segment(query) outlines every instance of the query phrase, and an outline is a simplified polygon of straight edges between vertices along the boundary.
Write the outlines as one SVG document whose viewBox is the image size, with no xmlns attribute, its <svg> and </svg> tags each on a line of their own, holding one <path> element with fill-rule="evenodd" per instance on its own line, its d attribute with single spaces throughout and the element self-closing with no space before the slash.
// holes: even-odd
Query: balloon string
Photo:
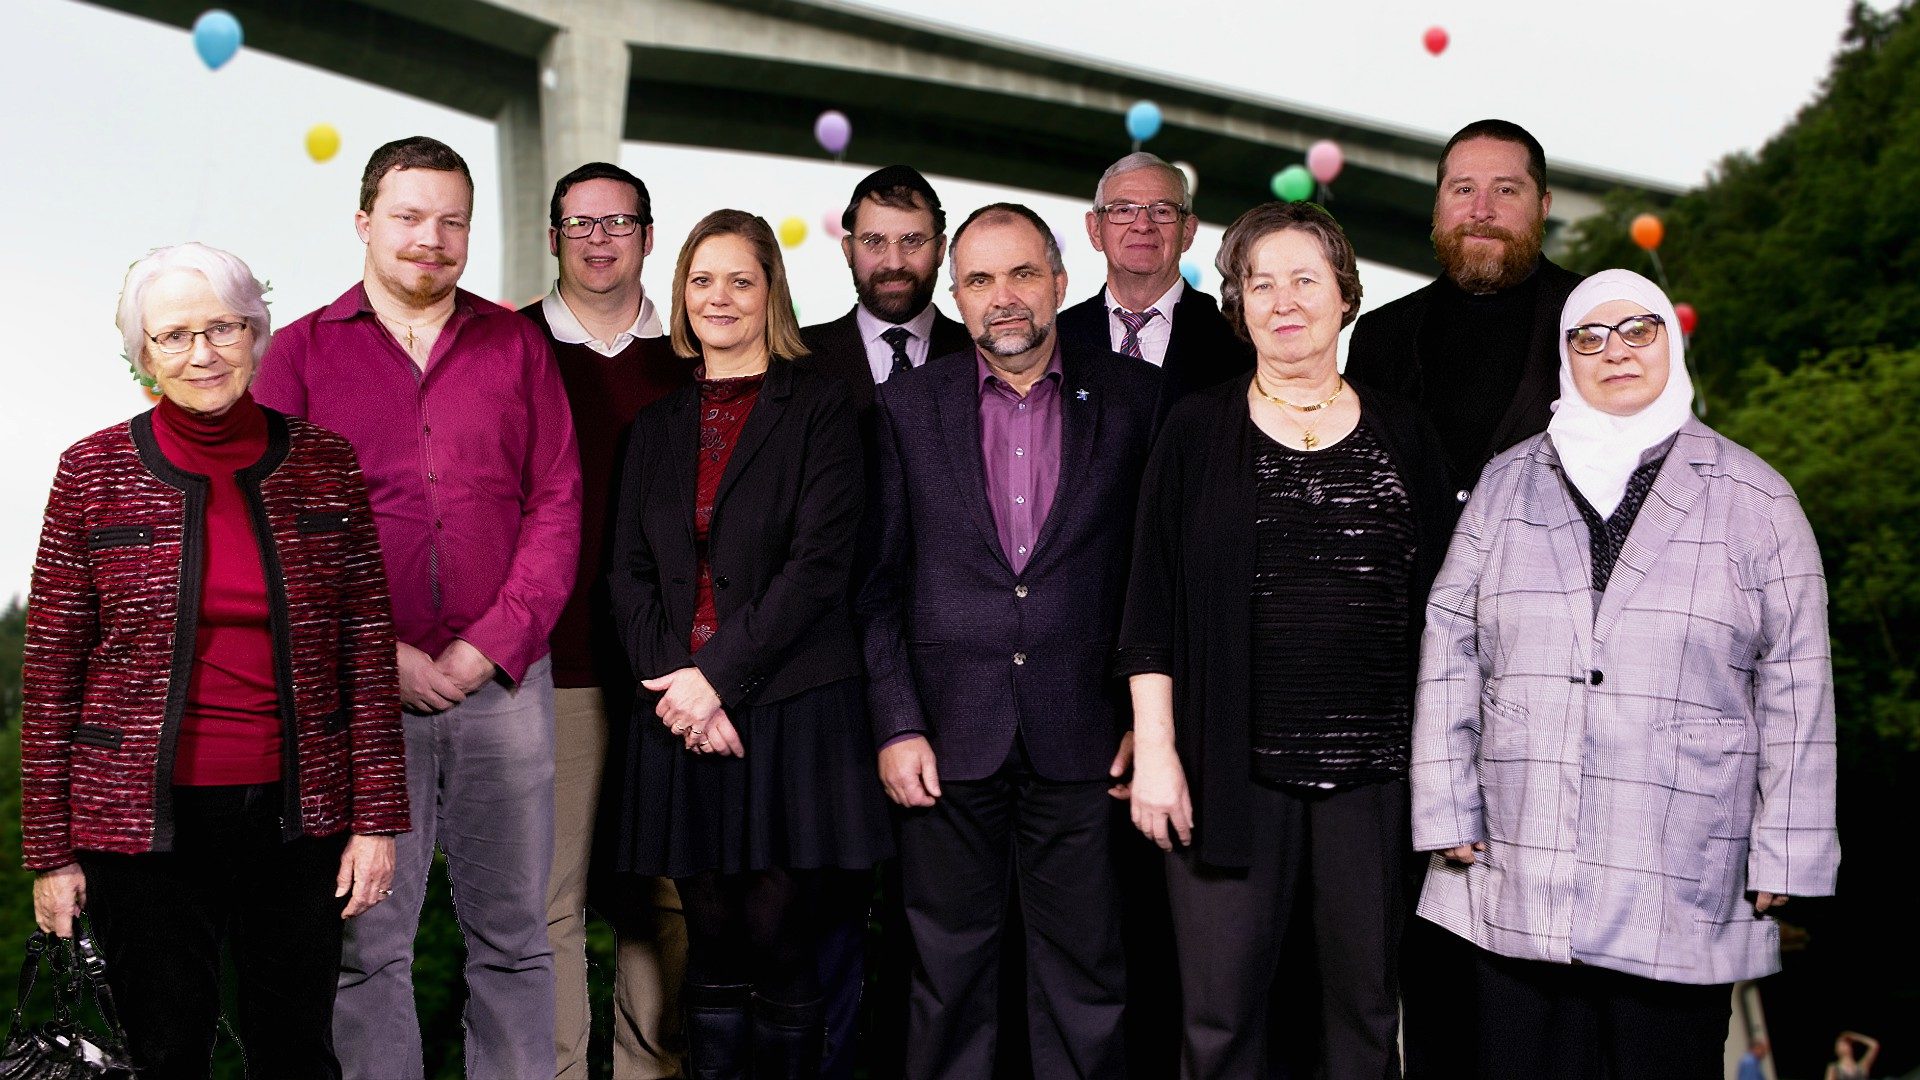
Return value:
<svg viewBox="0 0 1920 1080">
<path fill-rule="evenodd" d="M 1140 151 L 1142 145 L 1141 140 L 1135 139 L 1132 142 L 1132 151 L 1136 153 Z"/>
<path fill-rule="evenodd" d="M 1664 270 L 1662 262 L 1658 256 L 1657 249 L 1649 248 L 1647 251 L 1663 291 L 1671 294 L 1671 288 Z"/>
<path fill-rule="evenodd" d="M 1329 185 L 1325 183 L 1320 183 L 1317 188 L 1316 201 L 1322 204 L 1332 201 L 1333 196 Z"/>
</svg>

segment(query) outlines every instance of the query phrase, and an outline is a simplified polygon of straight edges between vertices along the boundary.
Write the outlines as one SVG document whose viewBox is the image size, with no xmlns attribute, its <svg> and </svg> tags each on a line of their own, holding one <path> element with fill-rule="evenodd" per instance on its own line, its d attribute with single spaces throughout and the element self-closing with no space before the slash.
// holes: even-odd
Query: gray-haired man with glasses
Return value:
<svg viewBox="0 0 1920 1080">
<path fill-rule="evenodd" d="M 1163 369 L 1159 415 L 1163 418 L 1177 398 L 1252 369 L 1252 348 L 1234 334 L 1221 314 L 1215 298 L 1188 286 L 1181 276 L 1181 257 L 1192 245 L 1198 227 L 1184 173 L 1153 154 L 1137 151 L 1118 160 L 1101 176 L 1085 219 L 1089 241 L 1106 258 L 1107 276 L 1100 293 L 1059 313 L 1062 335 L 1082 339 L 1105 335 L 1113 351 L 1145 360 Z"/>
<path fill-rule="evenodd" d="M 903 164 L 880 169 L 859 181 L 842 216 L 842 249 L 853 277 L 859 303 L 842 318 L 804 328 L 801 336 L 811 352 L 809 360 L 818 369 L 846 379 L 863 413 L 872 401 L 874 388 L 897 371 L 920 366 L 929 359 L 972 346 L 963 326 L 940 312 L 933 302 L 937 274 L 946 249 L 945 215 L 935 190 L 917 170 Z"/>
</svg>

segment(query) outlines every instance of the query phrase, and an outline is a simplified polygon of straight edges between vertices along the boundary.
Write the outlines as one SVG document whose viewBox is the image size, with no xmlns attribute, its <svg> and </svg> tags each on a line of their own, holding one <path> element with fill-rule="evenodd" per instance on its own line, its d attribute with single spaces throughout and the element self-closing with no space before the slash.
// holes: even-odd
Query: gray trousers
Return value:
<svg viewBox="0 0 1920 1080">
<path fill-rule="evenodd" d="M 547 908 L 548 936 L 553 950 L 556 989 L 555 1076 L 560 1080 L 585 1080 L 589 1075 L 587 1056 L 590 1025 L 585 946 L 589 872 L 608 744 L 609 721 L 624 724 L 626 717 L 609 718 L 600 687 L 556 689 L 555 841 Z M 681 1027 L 678 1001 L 688 944 L 677 893 L 671 878 L 651 878 L 620 889 L 611 909 L 598 912 L 615 930 L 613 1077 L 617 1080 L 659 1080 L 680 1075 Z"/>
<path fill-rule="evenodd" d="M 533 1080 L 550 1075 L 554 1064 L 554 979 L 545 918 L 547 884 L 553 839 L 554 701 L 550 662 L 543 657 L 513 690 L 492 682 L 443 714 L 405 717 L 405 739 L 413 829 L 398 837 L 392 897 L 347 924 L 333 1029 L 344 1076 L 352 1080 L 416 1080 L 424 1075 L 424 1062 L 412 981 L 413 947 L 436 843 L 445 852 L 457 917 L 466 944 L 465 1075 L 476 1080 Z"/>
</svg>

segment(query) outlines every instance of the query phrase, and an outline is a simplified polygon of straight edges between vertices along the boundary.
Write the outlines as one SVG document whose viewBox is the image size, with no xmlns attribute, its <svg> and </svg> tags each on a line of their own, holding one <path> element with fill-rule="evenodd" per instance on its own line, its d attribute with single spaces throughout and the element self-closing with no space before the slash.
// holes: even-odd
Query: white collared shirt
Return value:
<svg viewBox="0 0 1920 1080">
<path fill-rule="evenodd" d="M 895 325 L 879 318 L 862 305 L 856 305 L 856 324 L 865 347 L 870 369 L 876 385 L 885 382 L 893 367 L 893 347 L 881 336 Z M 919 367 L 929 359 L 931 330 L 936 316 L 936 306 L 930 302 L 918 315 L 902 325 L 911 335 L 905 346 L 911 366 Z"/>
<path fill-rule="evenodd" d="M 632 326 L 615 336 L 613 342 L 603 342 L 592 337 L 563 300 L 557 281 L 542 302 L 542 311 L 555 340 L 570 344 L 584 344 L 601 355 L 610 357 L 620 354 L 634 339 L 663 337 L 665 333 L 653 301 L 643 293 L 636 319 Z"/>
<path fill-rule="evenodd" d="M 1186 286 L 1184 279 L 1176 277 L 1174 284 L 1160 299 L 1149 307 L 1160 314 L 1144 324 L 1139 332 L 1138 338 L 1144 359 L 1157 367 L 1164 364 L 1171 337 L 1171 324 L 1175 306 L 1182 297 Z M 1103 287 L 1102 302 L 1107 310 L 1112 350 L 1119 353 L 1126 335 L 1126 327 L 1114 312 L 1118 306 L 1109 289 Z"/>
</svg>

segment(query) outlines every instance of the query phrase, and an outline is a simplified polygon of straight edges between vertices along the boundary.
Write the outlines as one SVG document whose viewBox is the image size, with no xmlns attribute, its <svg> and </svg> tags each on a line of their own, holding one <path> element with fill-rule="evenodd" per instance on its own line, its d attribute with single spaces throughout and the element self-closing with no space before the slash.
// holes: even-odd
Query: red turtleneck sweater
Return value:
<svg viewBox="0 0 1920 1080">
<path fill-rule="evenodd" d="M 160 450 L 174 466 L 209 478 L 198 626 L 188 698 L 178 741 L 172 783 L 191 786 L 271 783 L 281 779 L 281 730 L 261 547 L 234 472 L 258 463 L 267 448 L 267 419 L 249 392 L 218 418 L 189 413 L 164 398 L 155 411 L 154 431 Z"/>
</svg>

